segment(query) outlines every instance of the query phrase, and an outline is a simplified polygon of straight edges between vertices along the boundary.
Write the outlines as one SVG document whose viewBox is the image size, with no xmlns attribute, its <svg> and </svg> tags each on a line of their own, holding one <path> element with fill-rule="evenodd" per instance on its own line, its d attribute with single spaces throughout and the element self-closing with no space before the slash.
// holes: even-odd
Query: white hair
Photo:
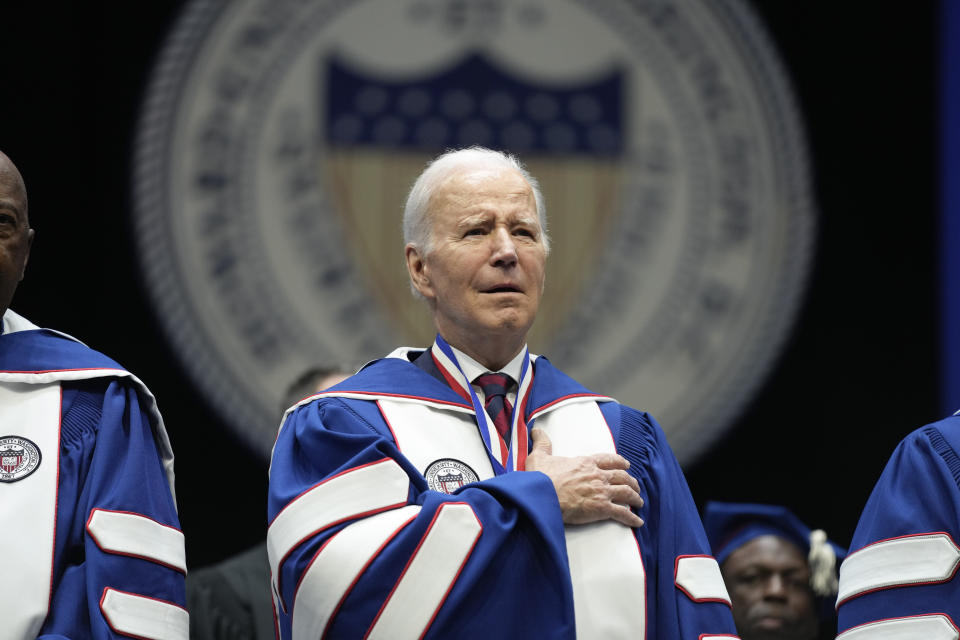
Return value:
<svg viewBox="0 0 960 640">
<path fill-rule="evenodd" d="M 403 218 L 403 233 L 404 243 L 415 246 L 425 257 L 432 249 L 432 221 L 428 219 L 430 200 L 437 187 L 453 174 L 464 169 L 478 169 L 491 168 L 512 169 L 518 171 L 530 186 L 534 196 L 544 249 L 548 254 L 550 247 L 544 201 L 538 181 L 527 171 L 516 157 L 507 153 L 478 146 L 447 151 L 430 162 L 414 183 L 407 197 Z"/>
</svg>

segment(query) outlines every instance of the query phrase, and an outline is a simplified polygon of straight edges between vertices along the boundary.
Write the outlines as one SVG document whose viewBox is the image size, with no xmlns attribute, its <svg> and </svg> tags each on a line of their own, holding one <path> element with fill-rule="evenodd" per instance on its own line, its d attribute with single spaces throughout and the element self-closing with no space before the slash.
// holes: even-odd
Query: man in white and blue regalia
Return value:
<svg viewBox="0 0 960 640">
<path fill-rule="evenodd" d="M 29 224 L 26 190 L 18 170 L 6 156 L 0 152 L 0 423 L 0 545 L 4 577 L 0 581 L 0 635 L 4 640 L 140 638 L 174 640 L 188 637 L 188 616 L 184 606 L 185 545 L 176 513 L 170 444 L 152 395 L 140 381 L 107 357 L 58 332 L 39 328 L 8 308 L 24 272 L 34 234 Z"/>
<path fill-rule="evenodd" d="M 654 418 L 585 388 L 527 349 L 526 337 L 538 309 L 549 247 L 543 204 L 536 181 L 510 156 L 476 147 L 445 154 L 429 165 L 412 187 L 404 213 L 405 255 L 412 286 L 430 307 L 438 337 L 429 349 L 400 348 L 329 390 L 301 401 L 285 414 L 274 450 L 270 475 L 268 549 L 280 638 L 633 638 L 653 640 L 735 638 L 728 596 L 679 465 Z"/>
<path fill-rule="evenodd" d="M 957 640 L 960 636 L 960 411 L 952 416 L 917 429 L 898 445 L 876 485 L 862 513 L 851 544 L 851 552 L 841 566 L 837 604 L 838 608 L 840 640 L 879 638 L 886 640 Z"/>
</svg>

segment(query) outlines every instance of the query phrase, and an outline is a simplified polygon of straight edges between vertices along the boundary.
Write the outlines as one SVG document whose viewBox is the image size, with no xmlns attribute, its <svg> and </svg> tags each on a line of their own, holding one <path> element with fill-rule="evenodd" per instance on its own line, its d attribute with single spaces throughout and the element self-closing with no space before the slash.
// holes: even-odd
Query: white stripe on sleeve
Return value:
<svg viewBox="0 0 960 640">
<path fill-rule="evenodd" d="M 482 527 L 471 507 L 463 503 L 446 503 L 439 508 L 431 525 L 368 634 L 366 640 L 394 640 L 422 638 L 431 623 L 461 571 L 482 531 Z"/>
<path fill-rule="evenodd" d="M 840 568 L 839 589 L 837 600 L 838 606 L 848 600 L 872 591 L 895 587 L 944 582 L 951 579 L 960 564 L 960 550 L 948 534 L 938 532 L 887 539 L 867 546 L 847 556 Z"/>
<path fill-rule="evenodd" d="M 360 575 L 388 541 L 420 512 L 421 506 L 408 506 L 371 516 L 348 526 L 331 538 L 318 552 L 307 568 L 297 589 L 294 602 L 292 627 L 294 640 L 308 639 L 313 640 L 324 637 L 328 624 Z"/>
<path fill-rule="evenodd" d="M 100 603 L 100 609 L 110 628 L 116 633 L 148 640 L 187 640 L 189 635 L 189 616 L 187 610 L 172 603 L 106 588 Z"/>
<path fill-rule="evenodd" d="M 947 616 L 942 614 L 920 616 L 883 620 L 865 624 L 852 628 L 837 636 L 838 640 L 959 640 L 960 632 Z"/>
<path fill-rule="evenodd" d="M 405 505 L 408 497 L 409 479 L 401 467 L 390 457 L 383 460 L 353 468 L 325 480 L 290 501 L 268 527 L 267 542 L 271 573 L 278 593 L 279 566 L 289 553 L 307 538 L 335 524 L 354 518 Z"/>
<path fill-rule="evenodd" d="M 677 558 L 675 573 L 675 585 L 695 602 L 723 602 L 730 605 L 731 603 L 718 563 L 712 556 L 681 556 Z"/>
<path fill-rule="evenodd" d="M 105 552 L 142 558 L 186 573 L 186 565 L 183 533 L 176 528 L 162 524 L 150 518 L 136 513 L 106 510 L 97 508 L 92 510 L 86 526 L 87 531 L 98 547 Z"/>
</svg>

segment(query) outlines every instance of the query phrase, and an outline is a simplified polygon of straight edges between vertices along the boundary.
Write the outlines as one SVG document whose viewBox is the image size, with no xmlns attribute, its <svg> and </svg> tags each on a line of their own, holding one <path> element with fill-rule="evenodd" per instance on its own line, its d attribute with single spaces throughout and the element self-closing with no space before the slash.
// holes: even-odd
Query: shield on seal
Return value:
<svg viewBox="0 0 960 640">
<path fill-rule="evenodd" d="M 596 74 L 567 81 L 536 82 L 478 54 L 470 54 L 449 66 L 413 77 L 396 77 L 375 73 L 334 55 L 322 65 L 322 129 L 324 137 L 320 173 L 350 240 L 355 265 L 362 270 L 368 285 L 411 344 L 427 344 L 434 338 L 425 306 L 410 295 L 401 257 L 402 235 L 400 220 L 408 189 L 427 161 L 444 149 L 480 145 L 516 153 L 539 181 L 547 206 L 553 248 L 564 260 L 547 261 L 547 285 L 538 320 L 529 339 L 536 345 L 549 342 L 590 276 L 610 221 L 620 206 L 624 128 L 624 70 L 613 67 Z"/>
<path fill-rule="evenodd" d="M 21 450 L 16 452 L 10 451 L 4 452 L 0 457 L 0 469 L 7 473 L 12 473 L 20 467 L 23 459 L 24 452 Z"/>
<path fill-rule="evenodd" d="M 451 494 L 461 487 L 466 483 L 463 475 L 460 471 L 450 471 L 438 475 L 437 479 L 444 493 Z"/>
</svg>

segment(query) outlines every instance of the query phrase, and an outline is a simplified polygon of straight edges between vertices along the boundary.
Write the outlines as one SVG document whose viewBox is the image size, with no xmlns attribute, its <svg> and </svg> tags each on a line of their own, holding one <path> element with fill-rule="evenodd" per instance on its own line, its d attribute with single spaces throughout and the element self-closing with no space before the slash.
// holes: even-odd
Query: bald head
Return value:
<svg viewBox="0 0 960 640">
<path fill-rule="evenodd" d="M 19 171 L 7 155 L 0 151 L 0 194 L 6 198 L 10 198 L 14 205 L 18 207 L 22 211 L 25 221 L 29 224 L 28 215 L 28 199 L 25 184 Z"/>
<path fill-rule="evenodd" d="M 0 314 L 5 313 L 10 304 L 17 286 L 24 276 L 34 234 L 29 225 L 27 195 L 22 176 L 8 156 L 0 152 Z"/>
</svg>

